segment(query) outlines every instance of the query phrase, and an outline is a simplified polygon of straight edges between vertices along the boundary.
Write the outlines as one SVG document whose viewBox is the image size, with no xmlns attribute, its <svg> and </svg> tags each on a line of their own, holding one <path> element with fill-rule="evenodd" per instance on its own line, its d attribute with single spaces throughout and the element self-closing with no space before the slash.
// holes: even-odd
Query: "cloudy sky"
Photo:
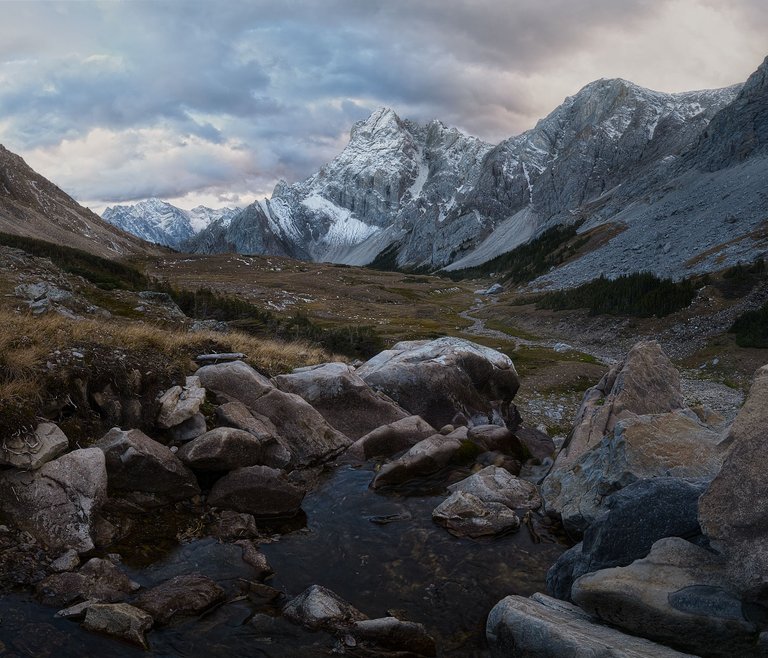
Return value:
<svg viewBox="0 0 768 658">
<path fill-rule="evenodd" d="M 351 124 L 383 105 L 420 122 L 435 118 L 492 142 L 522 132 L 585 84 L 600 77 L 622 77 L 661 91 L 678 91 L 725 86 L 745 80 L 768 53 L 768 3 L 763 0 L 501 0 L 123 0 L 0 1 L 0 141 L 81 202 L 100 212 L 105 206 L 157 196 L 187 208 L 197 205 L 242 205 L 269 194 L 278 178 L 295 181 L 306 177 L 345 146 Z"/>
</svg>

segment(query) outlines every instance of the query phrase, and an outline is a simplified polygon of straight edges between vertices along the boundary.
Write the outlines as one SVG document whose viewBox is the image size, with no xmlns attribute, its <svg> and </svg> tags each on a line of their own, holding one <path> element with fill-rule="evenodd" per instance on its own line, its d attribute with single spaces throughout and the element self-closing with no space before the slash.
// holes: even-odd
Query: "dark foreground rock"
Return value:
<svg viewBox="0 0 768 658">
<path fill-rule="evenodd" d="M 145 634 L 152 626 L 153 622 L 152 617 L 145 612 L 126 603 L 102 604 L 97 603 L 88 607 L 83 625 L 88 630 L 108 634 L 147 649 Z"/>
<path fill-rule="evenodd" d="M 606 513 L 585 530 L 583 541 L 565 552 L 549 570 L 547 576 L 547 589 L 553 596 L 569 601 L 572 583 L 581 575 L 607 568 L 630 565 L 634 560 L 646 557 L 656 541 L 666 537 L 680 537 L 690 540 L 701 539 L 701 530 L 697 517 L 699 497 L 707 487 L 706 482 L 663 477 L 635 482 L 610 497 L 606 504 Z"/>
<path fill-rule="evenodd" d="M 405 621 L 392 617 L 372 619 L 355 622 L 350 630 L 351 634 L 358 642 L 391 651 L 406 652 L 420 656 L 436 657 L 436 646 L 435 641 L 427 632 L 422 624 Z"/>
<path fill-rule="evenodd" d="M 501 503 L 513 510 L 520 509 L 538 509 L 542 503 L 536 486 L 529 482 L 518 478 L 505 469 L 491 465 L 475 473 L 467 478 L 448 487 L 449 492 L 463 492 L 472 494 L 486 503 L 491 502 Z"/>
<path fill-rule="evenodd" d="M 586 613 L 574 605 L 535 593 L 531 598 L 508 596 L 497 604 L 491 611 L 487 620 L 486 633 L 491 654 L 495 658 L 562 658 L 567 656 L 597 658 L 694 658 L 689 654 L 682 653 L 645 639 L 625 634 L 620 631 L 598 623 Z"/>
<path fill-rule="evenodd" d="M 305 492 L 289 481 L 281 471 L 264 466 L 252 466 L 235 470 L 218 480 L 213 487 L 207 500 L 211 506 L 251 514 L 257 517 L 292 517 L 299 511 Z"/>
<path fill-rule="evenodd" d="M 746 618 L 742 602 L 728 586 L 722 557 L 679 538 L 658 540 L 647 557 L 628 566 L 602 570 L 582 576 L 572 586 L 572 598 L 581 608 L 607 622 L 633 633 L 706 657 L 755 656 L 766 654 L 758 646 L 760 627 Z"/>
<path fill-rule="evenodd" d="M 283 609 L 284 616 L 294 622 L 312 629 L 343 629 L 355 622 L 367 619 L 365 615 L 327 588 L 317 585 L 312 585 L 301 594 L 288 602 Z"/>
<path fill-rule="evenodd" d="M 95 444 L 104 452 L 109 480 L 109 489 L 111 494 L 119 495 L 142 507 L 152 508 L 187 499 L 200 493 L 199 485 L 194 475 L 169 448 L 152 439 L 139 430 L 124 431 L 118 428 L 114 428 Z"/>
<path fill-rule="evenodd" d="M 389 485 L 399 484 L 418 476 L 426 475 L 438 471 L 449 463 L 462 446 L 461 439 L 452 434 L 448 435 L 437 434 L 421 441 L 415 445 L 407 452 L 397 459 L 384 465 L 374 479 L 371 485 L 374 489 Z M 461 428 L 465 431 L 461 434 L 466 434 L 466 428 Z"/>
<path fill-rule="evenodd" d="M 158 624 L 167 624 L 175 618 L 199 614 L 224 598 L 224 590 L 208 577 L 198 574 L 190 574 L 175 577 L 144 592 L 134 601 L 134 605 L 151 615 Z"/>
<path fill-rule="evenodd" d="M 412 414 L 419 415 L 435 428 L 451 423 L 456 414 L 462 414 L 474 424 L 501 423 L 519 386 L 519 380 L 512 361 L 502 353 L 459 338 L 445 337 L 436 340 L 402 342 L 374 357 L 357 369 L 356 373 L 372 388 L 385 394 Z"/>
<path fill-rule="evenodd" d="M 134 582 L 114 564 L 108 560 L 97 558 L 92 558 L 81 567 L 78 571 L 55 574 L 46 578 L 37 585 L 36 591 L 38 596 L 44 604 L 60 607 L 85 599 L 91 599 L 109 602 L 117 602 L 124 601 L 140 587 Z"/>
<path fill-rule="evenodd" d="M 69 447 L 69 442 L 66 436 L 57 425 L 50 423 L 40 423 L 29 436 L 23 434 L 5 438 L 0 447 L 0 465 L 7 465 L 27 470 L 35 470 L 66 452 Z"/>
<path fill-rule="evenodd" d="M 435 429 L 419 416 L 409 416 L 397 421 L 378 427 L 360 438 L 348 449 L 348 454 L 356 458 L 364 460 L 375 456 L 389 456 L 412 447 L 418 442 L 438 433 Z"/>
</svg>

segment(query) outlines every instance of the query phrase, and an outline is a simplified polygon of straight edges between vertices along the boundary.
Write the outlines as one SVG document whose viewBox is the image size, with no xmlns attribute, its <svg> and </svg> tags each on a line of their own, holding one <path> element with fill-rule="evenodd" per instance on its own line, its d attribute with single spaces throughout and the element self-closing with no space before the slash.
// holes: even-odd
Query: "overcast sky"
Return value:
<svg viewBox="0 0 768 658">
<path fill-rule="evenodd" d="M 101 211 L 104 206 L 158 196 L 188 209 L 196 205 L 245 205 L 270 193 L 278 178 L 292 182 L 305 178 L 344 147 L 352 124 L 380 106 L 392 107 L 400 116 L 424 122 L 434 117 L 493 143 L 525 130 L 588 82 L 601 77 L 621 77 L 660 91 L 678 91 L 726 86 L 746 79 L 768 53 L 768 2 L 761 0 L 250 0 L 0 1 L 0 142 L 85 205 Z"/>
</svg>

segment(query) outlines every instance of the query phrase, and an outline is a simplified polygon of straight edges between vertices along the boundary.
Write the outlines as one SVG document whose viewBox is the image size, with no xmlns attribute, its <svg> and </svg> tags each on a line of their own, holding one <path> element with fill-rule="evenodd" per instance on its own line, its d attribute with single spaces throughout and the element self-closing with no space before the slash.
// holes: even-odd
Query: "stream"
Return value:
<svg viewBox="0 0 768 658">
<path fill-rule="evenodd" d="M 445 486 L 469 475 L 468 468 L 454 468 L 388 494 L 369 489 L 374 467 L 371 461 L 363 466 L 341 463 L 328 466 L 317 485 L 303 501 L 307 524 L 260 546 L 276 573 L 267 583 L 292 598 L 314 583 L 328 587 L 372 618 L 390 614 L 424 624 L 437 641 L 439 656 L 486 656 L 484 629 L 486 617 L 492 606 L 506 595 L 543 591 L 546 571 L 564 549 L 541 516 L 534 522 L 542 540 L 538 544 L 524 524 L 517 533 L 481 541 L 457 538 L 432 522 L 431 512 L 446 496 Z M 198 618 L 148 632 L 149 652 L 82 630 L 76 622 L 55 619 L 55 609 L 39 605 L 30 594 L 11 594 L 0 599 L 0 656 L 27 656 L 59 658 L 155 656 L 159 657 L 306 656 L 328 655 L 338 641 L 326 633 L 308 631 L 278 616 L 276 606 L 246 586 L 254 572 L 241 558 L 241 548 L 209 537 L 174 545 L 149 564 L 123 552 L 124 570 L 142 586 L 151 586 L 183 573 L 199 572 L 209 576 L 227 590 L 227 602 Z"/>
</svg>

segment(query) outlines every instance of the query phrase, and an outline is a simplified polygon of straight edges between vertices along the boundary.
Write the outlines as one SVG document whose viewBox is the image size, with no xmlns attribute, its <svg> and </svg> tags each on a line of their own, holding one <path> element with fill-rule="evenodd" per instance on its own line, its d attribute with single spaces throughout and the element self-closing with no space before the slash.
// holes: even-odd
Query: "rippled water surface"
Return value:
<svg viewBox="0 0 768 658">
<path fill-rule="evenodd" d="M 507 594 L 527 595 L 543 589 L 546 569 L 565 548 L 547 537 L 546 528 L 538 527 L 545 540 L 536 544 L 525 526 L 517 533 L 483 542 L 456 538 L 432 522 L 431 512 L 445 497 L 444 482 L 459 479 L 468 473 L 452 472 L 408 492 L 382 494 L 368 489 L 372 469 L 342 465 L 330 471 L 303 503 L 308 525 L 262 547 L 276 573 L 268 583 L 292 597 L 314 583 L 328 587 L 372 618 L 386 616 L 390 611 L 409 620 L 424 623 L 437 640 L 439 655 L 456 656 L 484 655 L 484 623 L 489 609 Z M 54 619 L 55 610 L 37 605 L 29 595 L 13 595 L 0 600 L 0 639 L 4 646 L 0 656 L 102 657 L 159 656 L 326 656 L 336 641 L 325 633 L 311 633 L 278 617 L 268 601 L 247 590 L 254 571 L 242 561 L 240 547 L 207 538 L 175 546 L 157 561 L 144 568 L 131 567 L 130 556 L 126 556 L 126 569 L 141 585 L 150 586 L 182 573 L 202 572 L 226 588 L 230 601 L 200 618 L 149 632 L 150 653 L 82 630 L 77 623 Z"/>
</svg>

